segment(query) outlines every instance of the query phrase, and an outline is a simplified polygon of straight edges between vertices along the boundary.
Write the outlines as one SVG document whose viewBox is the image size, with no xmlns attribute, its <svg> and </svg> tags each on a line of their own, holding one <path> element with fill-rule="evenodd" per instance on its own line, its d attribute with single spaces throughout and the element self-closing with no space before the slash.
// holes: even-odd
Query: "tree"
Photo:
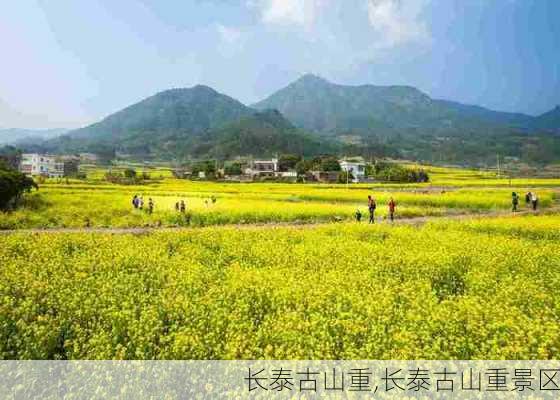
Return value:
<svg viewBox="0 0 560 400">
<path fill-rule="evenodd" d="M 235 176 L 243 174 L 242 173 L 241 163 L 233 163 L 224 167 L 224 172 L 226 175 Z"/>
<path fill-rule="evenodd" d="M 23 193 L 28 192 L 33 188 L 38 188 L 37 184 L 29 177 L 18 171 L 8 168 L 5 166 L 0 165 L 0 210 L 6 210 L 16 203 Z"/>
<path fill-rule="evenodd" d="M 391 182 L 429 182 L 429 175 L 422 169 L 410 169 L 398 164 L 393 164 L 385 162 L 379 162 L 374 165 L 375 178 L 379 180 Z"/>
<path fill-rule="evenodd" d="M 195 164 L 192 168 L 192 172 L 193 176 L 197 176 L 200 172 L 204 172 L 205 176 L 207 179 L 211 179 L 215 177 L 216 173 L 216 165 L 215 161 L 211 160 L 207 160 L 205 161 L 199 162 Z"/>
<path fill-rule="evenodd" d="M 283 172 L 295 169 L 297 164 L 301 161 L 301 157 L 297 155 L 290 154 L 286 154 L 279 157 L 279 170 Z"/>
<path fill-rule="evenodd" d="M 0 149 L 0 164 L 4 164 L 6 168 L 17 170 L 19 166 L 21 159 L 21 150 L 18 149 L 12 146 L 5 146 Z"/>
<path fill-rule="evenodd" d="M 131 168 L 126 168 L 128 169 L 125 169 L 123 173 L 124 173 L 125 178 L 127 178 L 132 179 L 136 177 L 136 175 L 137 175 L 135 170 Z"/>
<path fill-rule="evenodd" d="M 365 169 L 365 173 L 364 171 L 365 177 L 375 177 L 375 166 L 371 164 L 366 164 Z"/>
<path fill-rule="evenodd" d="M 300 160 L 295 166 L 296 172 L 297 170 L 298 175 L 303 175 L 309 171 L 313 169 L 314 164 L 312 161 L 308 160 Z"/>
<path fill-rule="evenodd" d="M 336 157 L 331 156 L 327 156 L 327 157 L 322 158 L 320 164 L 320 170 L 325 172 L 336 171 L 341 171 L 341 168 L 339 163 Z"/>
<path fill-rule="evenodd" d="M 354 177 L 351 172 L 343 171 L 339 174 L 338 178 L 338 182 L 341 183 L 342 183 L 353 182 L 351 181 L 355 178 Z"/>
</svg>

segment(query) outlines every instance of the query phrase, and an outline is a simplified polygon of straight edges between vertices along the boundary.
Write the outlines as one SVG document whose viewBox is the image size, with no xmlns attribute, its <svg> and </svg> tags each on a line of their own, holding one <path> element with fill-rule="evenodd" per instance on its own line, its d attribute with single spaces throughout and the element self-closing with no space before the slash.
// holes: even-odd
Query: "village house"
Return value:
<svg viewBox="0 0 560 400">
<path fill-rule="evenodd" d="M 360 156 L 355 158 L 347 158 L 339 160 L 339 163 L 342 171 L 350 173 L 353 178 L 350 180 L 354 183 L 360 182 L 365 180 L 366 176 L 365 175 L 366 164 Z"/>
<path fill-rule="evenodd" d="M 279 171 L 278 166 L 278 159 L 274 158 L 270 160 L 253 160 L 249 162 L 248 166 L 245 170 L 245 173 L 253 178 L 272 177 L 276 177 Z"/>
<path fill-rule="evenodd" d="M 53 178 L 58 178 L 76 175 L 79 170 L 79 158 L 74 156 L 56 156 L 33 153 L 26 153 L 22 155 L 19 167 L 20 171 L 30 176 L 41 176 Z"/>
<path fill-rule="evenodd" d="M 22 155 L 20 166 L 20 171 L 31 176 L 58 177 L 64 177 L 64 162 L 60 161 L 54 156 L 45 155 L 36 153 L 26 153 Z"/>
</svg>

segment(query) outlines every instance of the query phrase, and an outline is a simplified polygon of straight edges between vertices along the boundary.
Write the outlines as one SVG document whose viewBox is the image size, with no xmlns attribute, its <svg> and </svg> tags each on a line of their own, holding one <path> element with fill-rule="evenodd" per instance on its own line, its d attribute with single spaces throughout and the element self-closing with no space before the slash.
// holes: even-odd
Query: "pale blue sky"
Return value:
<svg viewBox="0 0 560 400">
<path fill-rule="evenodd" d="M 174 87 L 189 87 L 199 83 L 206 84 L 247 104 L 257 101 L 305 73 L 312 72 L 338 83 L 355 84 L 368 83 L 381 85 L 402 84 L 415 86 L 434 97 L 482 105 L 495 109 L 540 114 L 560 103 L 560 0 L 220 0 L 83 0 L 20 0 L 5 3 L 0 13 L 0 127 L 76 127 L 94 121 L 159 91 Z"/>
</svg>

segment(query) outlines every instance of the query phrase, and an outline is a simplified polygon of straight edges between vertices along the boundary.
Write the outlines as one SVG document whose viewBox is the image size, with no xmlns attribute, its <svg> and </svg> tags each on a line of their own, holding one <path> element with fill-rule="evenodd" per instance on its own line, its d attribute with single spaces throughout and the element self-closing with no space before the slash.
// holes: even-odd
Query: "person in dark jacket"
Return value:
<svg viewBox="0 0 560 400">
<path fill-rule="evenodd" d="M 374 215 L 376 207 L 376 203 L 374 198 L 372 196 L 368 195 L 368 201 L 369 219 L 369 223 L 372 224 L 374 223 Z"/>
<path fill-rule="evenodd" d="M 516 192 L 512 192 L 512 212 L 516 212 L 518 210 L 519 198 L 518 194 Z"/>
<path fill-rule="evenodd" d="M 355 214 L 355 217 L 357 222 L 361 222 L 362 214 L 360 210 L 358 208 Z"/>
<path fill-rule="evenodd" d="M 531 192 L 527 192 L 525 195 L 525 201 L 526 207 L 529 207 L 531 202 Z"/>
</svg>

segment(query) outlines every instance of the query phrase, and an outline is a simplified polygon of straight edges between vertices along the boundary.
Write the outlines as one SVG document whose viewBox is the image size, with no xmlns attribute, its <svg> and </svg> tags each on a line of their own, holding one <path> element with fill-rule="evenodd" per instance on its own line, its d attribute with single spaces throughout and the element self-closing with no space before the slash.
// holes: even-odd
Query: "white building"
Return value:
<svg viewBox="0 0 560 400">
<path fill-rule="evenodd" d="M 356 183 L 365 180 L 365 172 L 366 164 L 363 159 L 357 158 L 353 158 L 351 159 L 346 159 L 338 160 L 342 171 L 349 172 L 353 177 L 352 182 Z"/>
<path fill-rule="evenodd" d="M 254 160 L 249 163 L 249 167 L 245 169 L 245 173 L 253 177 L 262 177 L 267 176 L 272 177 L 276 176 L 279 170 L 278 165 L 278 159 L 274 158 L 270 160 Z"/>
<path fill-rule="evenodd" d="M 34 153 L 22 154 L 22 158 L 20 164 L 20 171 L 28 175 L 34 176 L 57 177 L 64 177 L 64 162 L 59 162 L 56 157 Z"/>
</svg>

